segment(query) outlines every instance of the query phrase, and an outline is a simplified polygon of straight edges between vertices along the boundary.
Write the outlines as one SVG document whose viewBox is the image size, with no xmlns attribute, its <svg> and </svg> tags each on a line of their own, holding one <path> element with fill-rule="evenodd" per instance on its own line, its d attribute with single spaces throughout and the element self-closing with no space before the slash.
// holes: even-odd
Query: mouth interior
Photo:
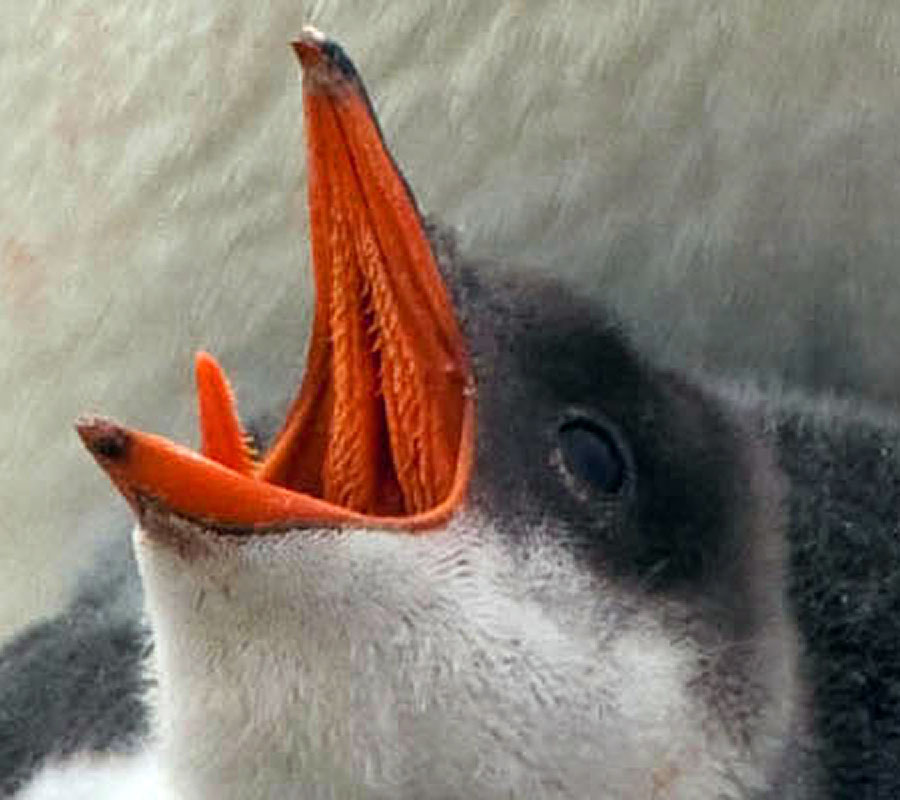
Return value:
<svg viewBox="0 0 900 800">
<path fill-rule="evenodd" d="M 425 529 L 445 518 L 461 503 L 470 470 L 474 423 L 472 380 L 465 344 L 412 194 L 385 145 L 366 92 L 352 64 L 337 46 L 309 28 L 294 46 L 303 67 L 304 114 L 309 170 L 309 201 L 316 302 L 305 375 L 282 430 L 264 458 L 258 460 L 248 446 L 225 375 L 211 355 L 199 353 L 196 363 L 201 435 L 201 457 L 159 438 L 93 419 L 78 426 L 85 443 L 127 498 L 150 495 L 175 512 L 225 525 L 256 525 L 287 522 L 369 522 L 410 529 Z M 122 447 L 104 447 L 113 429 Z"/>
<path fill-rule="evenodd" d="M 413 515 L 434 507 L 447 496 L 456 471 L 468 376 L 463 341 L 412 196 L 385 147 L 360 81 L 339 59 L 329 59 L 320 43 L 308 38 L 295 45 L 304 68 L 304 106 L 309 155 L 309 198 L 316 291 L 316 308 L 305 378 L 284 430 L 260 469 L 260 478 L 362 513 L 380 515 Z"/>
</svg>

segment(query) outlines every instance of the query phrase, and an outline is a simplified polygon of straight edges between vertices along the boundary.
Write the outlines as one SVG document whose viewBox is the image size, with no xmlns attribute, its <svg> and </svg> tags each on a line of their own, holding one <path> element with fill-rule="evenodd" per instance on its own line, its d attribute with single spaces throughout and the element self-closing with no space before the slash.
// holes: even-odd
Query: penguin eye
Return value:
<svg viewBox="0 0 900 800">
<path fill-rule="evenodd" d="M 567 471 L 584 484 L 607 494 L 615 494 L 621 490 L 625 482 L 627 471 L 625 459 L 620 448 L 611 433 L 595 422 L 584 419 L 579 419 L 564 423 L 559 430 L 559 442 L 562 461 Z"/>
</svg>

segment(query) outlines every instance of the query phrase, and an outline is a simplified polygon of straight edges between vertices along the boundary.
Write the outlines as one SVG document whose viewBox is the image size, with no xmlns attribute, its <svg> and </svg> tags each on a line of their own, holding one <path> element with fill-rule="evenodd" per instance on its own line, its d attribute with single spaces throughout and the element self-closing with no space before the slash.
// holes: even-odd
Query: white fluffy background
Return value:
<svg viewBox="0 0 900 800">
<path fill-rule="evenodd" d="M 302 365 L 309 300 L 303 150 L 297 65 L 287 43 L 309 20 L 343 42 L 370 85 L 386 134 L 424 206 L 459 226 L 467 248 L 575 276 L 620 310 L 647 346 L 668 358 L 730 371 L 749 370 L 821 388 L 860 391 L 885 402 L 900 398 L 900 9 L 894 0 L 578 0 L 544 4 L 474 0 L 299 2 L 115 0 L 9 0 L 0 17 L 0 636 L 59 606 L 104 529 L 124 530 L 122 505 L 77 442 L 70 423 L 83 410 L 103 411 L 134 425 L 193 441 L 190 354 L 201 345 L 220 355 L 250 413 L 286 396 Z"/>
</svg>

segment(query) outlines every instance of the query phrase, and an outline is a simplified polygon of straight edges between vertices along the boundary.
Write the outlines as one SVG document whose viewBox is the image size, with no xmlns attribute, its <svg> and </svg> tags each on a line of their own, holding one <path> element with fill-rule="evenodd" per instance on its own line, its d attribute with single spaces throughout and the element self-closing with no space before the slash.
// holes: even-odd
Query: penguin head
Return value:
<svg viewBox="0 0 900 800">
<path fill-rule="evenodd" d="M 462 258 L 445 235 L 423 223 L 410 191 L 387 151 L 358 75 L 338 46 L 309 30 L 296 46 L 303 63 L 317 303 L 306 376 L 282 431 L 262 460 L 248 453 L 226 381 L 211 356 L 198 358 L 202 454 L 102 419 L 83 420 L 81 438 L 136 512 L 135 543 L 154 643 L 156 738 L 167 781 L 183 797 L 740 797 L 765 785 L 784 757 L 778 746 L 800 714 L 791 623 L 784 606 L 781 497 L 777 472 L 749 420 L 699 383 L 644 362 L 602 308 L 552 280 Z"/>
</svg>

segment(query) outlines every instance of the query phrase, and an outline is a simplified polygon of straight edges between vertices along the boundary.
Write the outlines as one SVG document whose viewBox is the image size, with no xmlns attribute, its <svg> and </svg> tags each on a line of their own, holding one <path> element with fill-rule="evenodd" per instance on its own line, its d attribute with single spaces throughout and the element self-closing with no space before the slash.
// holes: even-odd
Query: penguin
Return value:
<svg viewBox="0 0 900 800">
<path fill-rule="evenodd" d="M 211 354 L 197 355 L 200 452 L 97 416 L 80 419 L 77 433 L 135 514 L 133 554 L 106 561 L 62 617 L 24 632 L 0 654 L 0 768 L 3 793 L 29 800 L 75 795 L 80 781 L 94 797 L 261 798 L 762 798 L 891 797 L 900 791 L 896 515 L 900 426 L 891 417 L 755 393 L 646 360 L 605 309 L 552 279 L 464 257 L 447 232 L 425 219 L 387 146 L 358 73 L 338 44 L 307 28 L 294 46 L 302 64 L 316 308 L 303 380 L 279 433 L 256 446 L 242 423 L 226 375 Z"/>
</svg>

